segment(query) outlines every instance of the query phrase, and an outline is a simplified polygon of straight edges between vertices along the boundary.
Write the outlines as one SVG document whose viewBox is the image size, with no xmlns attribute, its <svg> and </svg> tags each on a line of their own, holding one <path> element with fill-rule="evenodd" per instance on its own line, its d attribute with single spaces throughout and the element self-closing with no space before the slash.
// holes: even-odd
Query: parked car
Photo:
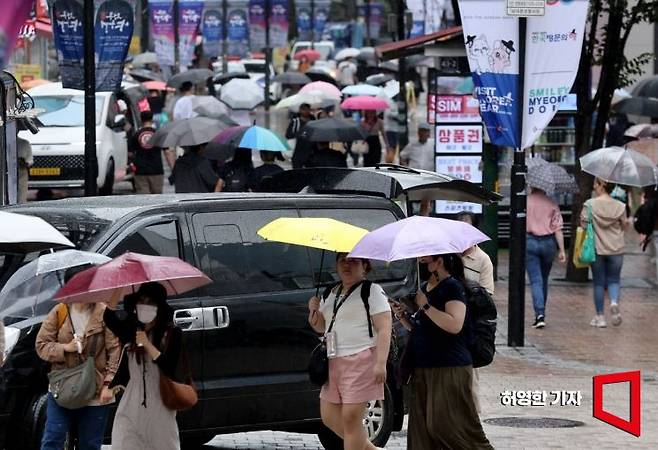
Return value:
<svg viewBox="0 0 658 450">
<path fill-rule="evenodd" d="M 84 148 L 85 144 L 84 115 L 84 91 L 63 88 L 61 83 L 50 83 L 33 88 L 28 92 L 35 101 L 35 108 L 44 110 L 37 116 L 43 125 L 37 134 L 33 134 L 28 131 L 19 131 L 19 136 L 31 142 L 34 158 L 34 162 L 29 172 L 29 189 L 43 188 L 76 189 L 84 187 Z M 114 183 L 123 180 L 126 175 L 128 150 L 127 145 L 126 124 L 135 129 L 140 126 L 140 111 L 139 104 L 146 101 L 147 91 L 139 84 L 124 82 L 120 93 L 96 92 L 96 149 L 98 164 L 97 184 L 101 195 L 111 195 Z M 120 99 L 127 105 L 127 111 L 121 112 L 117 106 Z"/>
</svg>

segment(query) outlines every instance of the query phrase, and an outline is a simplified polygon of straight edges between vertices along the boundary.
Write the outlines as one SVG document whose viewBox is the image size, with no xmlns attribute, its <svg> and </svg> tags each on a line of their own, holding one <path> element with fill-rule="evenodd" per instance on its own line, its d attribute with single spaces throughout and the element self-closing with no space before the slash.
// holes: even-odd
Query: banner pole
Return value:
<svg viewBox="0 0 658 450">
<path fill-rule="evenodd" d="M 173 18 L 174 22 L 174 73 L 181 73 L 180 60 L 180 52 L 179 45 L 180 41 L 179 30 L 179 24 L 180 20 L 179 13 L 179 0 L 173 0 L 174 16 Z"/>
<path fill-rule="evenodd" d="M 228 72 L 228 40 L 227 42 L 228 35 L 227 31 L 228 25 L 228 0 L 222 0 L 222 63 L 222 73 L 225 74 Z"/>
<path fill-rule="evenodd" d="M 526 174 L 525 155 L 522 142 L 523 132 L 525 67 L 526 35 L 527 21 L 526 17 L 519 17 L 519 89 L 517 114 L 518 138 L 518 146 L 514 151 L 514 158 L 511 171 L 510 208 L 510 247 L 508 307 L 508 345 L 512 347 L 524 347 L 525 277 L 526 227 L 526 205 L 525 178 Z"/>
<path fill-rule="evenodd" d="M 98 188 L 97 184 L 98 164 L 96 150 L 96 128 L 95 95 L 95 47 L 94 24 L 94 0 L 84 1 L 83 11 L 84 15 L 83 35 L 84 37 L 84 124 L 85 128 L 84 167 L 84 196 L 93 196 L 97 195 Z"/>
<path fill-rule="evenodd" d="M 270 77 L 270 71 L 269 71 L 272 59 L 271 53 L 270 36 L 271 4 L 271 0 L 265 0 L 265 74 L 264 99 L 265 121 L 265 125 L 269 130 L 270 124 L 270 86 L 271 82 Z"/>
</svg>

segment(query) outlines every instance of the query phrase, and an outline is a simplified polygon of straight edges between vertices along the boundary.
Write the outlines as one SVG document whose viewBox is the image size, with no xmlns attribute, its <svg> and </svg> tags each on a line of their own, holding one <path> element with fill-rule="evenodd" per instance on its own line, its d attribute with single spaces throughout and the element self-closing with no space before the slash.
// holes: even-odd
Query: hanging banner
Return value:
<svg viewBox="0 0 658 450">
<path fill-rule="evenodd" d="M 559 109 L 569 98 L 569 94 L 575 80 L 579 63 L 588 8 L 588 1 L 584 0 L 563 1 L 547 2 L 544 16 L 527 18 L 527 24 L 524 93 L 524 110 L 522 148 L 531 147 Z"/>
<path fill-rule="evenodd" d="M 424 30 L 426 34 L 434 33 L 440 31 L 445 25 L 444 20 L 446 12 L 446 3 L 451 3 L 444 0 L 424 0 L 425 4 L 425 17 Z"/>
<path fill-rule="evenodd" d="M 265 0 L 250 0 L 249 5 L 249 40 L 252 51 L 260 51 L 266 47 L 266 33 Z"/>
<path fill-rule="evenodd" d="M 310 0 L 295 0 L 295 8 L 296 13 L 297 29 L 298 39 L 302 41 L 311 40 L 311 5 Z"/>
<path fill-rule="evenodd" d="M 3 0 L 2 5 L 2 14 L 0 14 L 0 70 L 4 69 L 7 65 L 8 61 L 17 39 L 20 29 L 28 17 L 34 2 L 30 0 Z"/>
<path fill-rule="evenodd" d="M 270 43 L 272 48 L 277 48 L 286 47 L 288 43 L 288 30 L 289 26 L 288 15 L 288 0 L 271 0 L 272 10 L 270 25 Z"/>
<path fill-rule="evenodd" d="M 383 9 L 383 5 L 380 3 L 371 2 L 369 5 L 370 19 L 369 25 L 370 31 L 370 35 L 371 39 L 378 39 L 380 35 L 380 32 L 383 21 L 384 10 Z M 365 19 L 367 15 L 368 11 L 367 5 L 360 5 L 358 8 L 358 16 L 364 18 L 364 23 L 368 23 Z"/>
<path fill-rule="evenodd" d="M 96 1 L 98 5 L 95 17 L 95 28 L 94 35 L 96 70 L 96 91 L 119 91 L 121 84 L 124 65 L 132 37 L 134 26 L 134 11 L 132 5 L 125 0 Z"/>
<path fill-rule="evenodd" d="M 330 13 L 330 8 L 331 0 L 315 0 L 315 18 L 314 22 L 315 34 L 315 40 L 318 41 L 322 40 L 324 29 L 329 17 Z"/>
<path fill-rule="evenodd" d="M 213 58 L 218 57 L 221 51 L 223 36 L 222 23 L 223 19 L 222 14 L 221 0 L 207 0 L 204 5 L 203 15 L 201 24 L 203 40 L 203 50 L 206 57 Z"/>
<path fill-rule="evenodd" d="M 84 49 L 83 26 L 83 7 L 80 0 L 55 0 L 50 6 L 52 17 L 53 33 L 62 83 L 64 88 L 84 89 L 84 73 L 83 69 Z"/>
<path fill-rule="evenodd" d="M 409 37 L 413 38 L 421 36 L 425 34 L 425 0 L 407 0 L 406 4 L 412 15 L 412 26 Z"/>
<path fill-rule="evenodd" d="M 249 3 L 246 1 L 234 1 L 229 1 L 228 16 L 228 26 L 227 30 L 228 46 L 228 50 L 229 56 L 239 56 L 243 58 L 247 56 L 249 52 L 249 26 L 248 22 L 249 8 Z"/>
<path fill-rule="evenodd" d="M 506 0 L 461 0 L 459 3 L 467 54 L 475 88 L 474 92 L 479 102 L 480 112 L 491 141 L 495 146 L 520 147 L 519 101 L 519 58 L 518 51 L 519 33 L 518 18 L 506 16 Z"/>
<path fill-rule="evenodd" d="M 174 5 L 173 0 L 149 0 L 150 30 L 159 64 L 163 66 L 175 66 L 175 41 L 174 18 Z"/>
<path fill-rule="evenodd" d="M 186 67 L 190 65 L 194 58 L 194 52 L 204 5 L 202 0 L 179 0 L 178 6 L 179 10 L 178 18 L 179 58 L 181 67 Z"/>
</svg>

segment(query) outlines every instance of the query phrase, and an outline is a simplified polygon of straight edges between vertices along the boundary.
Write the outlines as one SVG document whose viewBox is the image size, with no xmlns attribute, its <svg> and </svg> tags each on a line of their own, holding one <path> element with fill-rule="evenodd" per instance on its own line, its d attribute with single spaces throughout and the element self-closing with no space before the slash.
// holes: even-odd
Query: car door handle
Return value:
<svg viewBox="0 0 658 450">
<path fill-rule="evenodd" d="M 204 308 L 204 329 L 216 329 L 227 328 L 230 324 L 230 317 L 228 309 L 226 306 L 221 306 L 217 307 L 210 307 Z"/>
<path fill-rule="evenodd" d="M 182 309 L 174 311 L 174 324 L 181 328 L 184 331 L 203 329 L 203 308 L 192 308 L 190 309 Z"/>
</svg>

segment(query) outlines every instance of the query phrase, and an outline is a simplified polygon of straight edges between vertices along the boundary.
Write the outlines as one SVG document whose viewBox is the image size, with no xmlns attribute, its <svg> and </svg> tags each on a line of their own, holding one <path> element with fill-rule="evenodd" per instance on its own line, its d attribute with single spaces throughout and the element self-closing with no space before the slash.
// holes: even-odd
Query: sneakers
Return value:
<svg viewBox="0 0 658 450">
<path fill-rule="evenodd" d="M 591 326 L 599 328 L 603 328 L 607 327 L 607 324 L 603 315 L 597 315 L 591 320 L 590 325 Z"/>
<path fill-rule="evenodd" d="M 538 315 L 537 315 L 535 320 L 533 324 L 533 327 L 537 329 L 540 329 L 545 327 L 545 320 L 544 315 L 540 315 L 542 314 Z"/>
<path fill-rule="evenodd" d="M 613 303 L 610 308 L 611 318 L 611 322 L 613 326 L 619 326 L 622 322 L 622 316 L 621 318 L 620 310 L 618 305 L 619 304 Z"/>
</svg>

